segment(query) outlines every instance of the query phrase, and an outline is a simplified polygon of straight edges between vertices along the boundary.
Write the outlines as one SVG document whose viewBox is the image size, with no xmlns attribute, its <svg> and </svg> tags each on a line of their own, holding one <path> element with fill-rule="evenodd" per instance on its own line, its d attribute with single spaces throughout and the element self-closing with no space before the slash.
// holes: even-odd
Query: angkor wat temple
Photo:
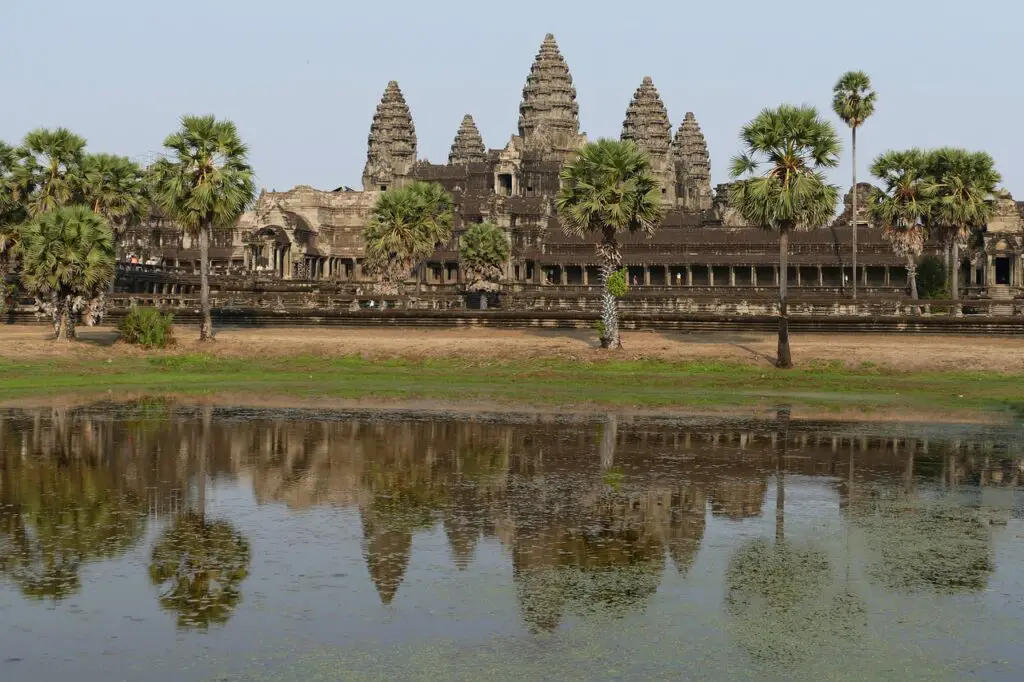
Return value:
<svg viewBox="0 0 1024 682">
<path fill-rule="evenodd" d="M 243 288 L 242 279 L 296 285 L 300 282 L 351 288 L 373 281 L 363 270 L 362 230 L 380 193 L 416 180 L 440 183 L 454 196 L 457 206 L 453 239 L 416 268 L 413 278 L 420 293 L 456 292 L 461 287 L 458 240 L 468 225 L 489 220 L 506 230 L 512 247 L 504 284 L 507 292 L 559 298 L 562 308 L 596 295 L 598 257 L 593 243 L 563 233 L 553 206 L 563 162 L 587 140 L 580 128 L 574 82 L 552 34 L 545 37 L 523 87 L 518 130 L 501 149 L 488 149 L 469 113 L 458 126 L 446 165 L 419 160 L 413 116 L 397 82 L 388 82 L 370 126 L 362 191 L 343 186 L 328 192 L 301 185 L 287 192 L 261 192 L 254 209 L 244 214 L 233 231 L 220 234 L 211 250 L 213 272 L 222 278 L 215 292 Z M 713 296 L 726 300 L 768 298 L 778 279 L 776 236 L 745 224 L 729 206 L 728 185 L 712 186 L 709 150 L 695 115 L 687 112 L 676 127 L 650 78 L 643 78 L 626 108 L 621 134 L 650 153 L 667 210 L 664 222 L 653 237 L 624 236 L 623 257 L 636 295 Z M 1003 193 L 983 237 L 965 256 L 960 281 L 969 297 L 1004 300 L 1019 296 L 1024 282 L 1024 204 Z M 850 196 L 845 209 L 829 227 L 792 236 L 789 278 L 796 299 L 801 295 L 840 299 L 852 278 Z M 178 280 L 156 279 L 121 287 L 124 292 L 185 293 L 193 289 L 172 282 L 189 282 L 197 270 L 198 246 L 173 225 L 154 224 L 129 234 L 129 245 L 146 261 L 161 263 L 164 274 L 183 268 Z M 866 213 L 859 212 L 858 284 L 866 296 L 902 297 L 906 289 L 906 269 L 878 228 L 869 225 Z M 857 187 L 863 208 L 871 185 Z M 938 254 L 938 245 L 930 243 L 925 252 Z M 1017 312 L 1012 302 L 1003 307 Z"/>
</svg>

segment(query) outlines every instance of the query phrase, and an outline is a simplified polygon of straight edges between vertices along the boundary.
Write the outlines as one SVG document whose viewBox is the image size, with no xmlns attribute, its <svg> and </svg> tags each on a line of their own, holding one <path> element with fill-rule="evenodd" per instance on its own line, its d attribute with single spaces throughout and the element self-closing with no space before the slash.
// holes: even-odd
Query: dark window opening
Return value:
<svg viewBox="0 0 1024 682">
<path fill-rule="evenodd" d="M 511 196 L 512 192 L 512 174 L 498 174 L 498 184 L 497 193 L 506 196 Z"/>
<path fill-rule="evenodd" d="M 387 185 L 380 185 L 380 191 L 382 191 L 382 192 L 387 190 Z"/>
<path fill-rule="evenodd" d="M 998 285 L 1006 285 L 1010 284 L 1010 262 L 1008 258 L 1004 257 L 999 257 L 995 259 L 995 283 Z"/>
</svg>

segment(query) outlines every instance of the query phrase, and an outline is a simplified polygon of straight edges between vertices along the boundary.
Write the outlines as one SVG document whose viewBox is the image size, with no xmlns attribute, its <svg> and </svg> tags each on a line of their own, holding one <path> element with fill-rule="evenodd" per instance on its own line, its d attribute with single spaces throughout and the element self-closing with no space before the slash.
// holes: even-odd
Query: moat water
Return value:
<svg viewBox="0 0 1024 682">
<path fill-rule="evenodd" d="M 480 679 L 1020 680 L 1024 665 L 1024 428 L 1018 427 L 797 422 L 781 411 L 776 419 L 645 419 L 598 415 L 588 418 L 226 409 L 148 402 L 82 408 L 0 412 L 0 679 L 5 681 Z"/>
</svg>

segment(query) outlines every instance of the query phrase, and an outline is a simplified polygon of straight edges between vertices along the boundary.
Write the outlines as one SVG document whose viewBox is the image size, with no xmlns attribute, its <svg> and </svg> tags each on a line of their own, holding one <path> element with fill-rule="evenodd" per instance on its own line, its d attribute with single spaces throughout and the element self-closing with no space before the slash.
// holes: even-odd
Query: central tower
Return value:
<svg viewBox="0 0 1024 682">
<path fill-rule="evenodd" d="M 568 66 L 563 58 L 553 35 L 549 33 L 545 36 L 523 89 L 518 128 L 525 150 L 540 152 L 545 159 L 562 160 L 581 146 L 586 139 L 580 134 L 579 113 L 576 92 Z"/>
</svg>

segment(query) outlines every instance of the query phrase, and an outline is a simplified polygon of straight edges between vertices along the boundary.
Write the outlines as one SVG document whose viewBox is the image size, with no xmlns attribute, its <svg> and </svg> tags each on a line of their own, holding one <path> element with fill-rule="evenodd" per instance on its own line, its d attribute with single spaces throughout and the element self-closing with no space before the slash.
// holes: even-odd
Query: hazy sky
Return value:
<svg viewBox="0 0 1024 682">
<path fill-rule="evenodd" d="M 0 57 L 5 95 L 0 101 L 0 139 L 14 144 L 31 128 L 65 126 L 88 138 L 90 150 L 138 156 L 157 150 L 182 113 L 210 113 L 234 119 L 249 146 L 259 185 L 280 190 L 304 183 L 328 190 L 342 184 L 359 187 L 370 121 L 388 79 L 398 79 L 412 111 L 418 135 L 420 157 L 443 163 L 464 112 L 473 113 L 488 148 L 503 147 L 516 130 L 521 89 L 545 33 L 554 32 L 577 86 L 582 128 L 590 137 L 618 136 L 629 99 L 646 74 L 654 79 L 676 128 L 687 111 L 694 111 L 709 142 L 714 183 L 727 180 L 727 160 L 738 150 L 737 129 L 764 107 L 786 102 L 814 104 L 835 121 L 829 105 L 834 81 L 846 69 L 866 70 L 880 95 L 876 115 L 860 131 L 859 167 L 863 178 L 873 155 L 891 147 L 957 145 L 992 152 L 1008 188 L 1024 200 L 1024 4 L 1016 0 L 787 0 L 783 2 L 544 0 L 475 1 L 215 0 L 0 0 Z M 833 180 L 848 186 L 851 162 L 847 150 Z M 836 120 L 845 141 L 849 131 Z"/>
</svg>

